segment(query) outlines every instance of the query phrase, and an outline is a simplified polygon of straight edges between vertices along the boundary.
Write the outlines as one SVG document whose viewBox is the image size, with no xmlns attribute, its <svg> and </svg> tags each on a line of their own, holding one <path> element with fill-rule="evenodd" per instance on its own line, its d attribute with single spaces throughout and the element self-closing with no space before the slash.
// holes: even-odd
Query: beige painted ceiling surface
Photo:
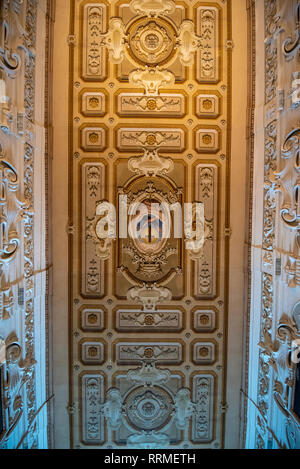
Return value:
<svg viewBox="0 0 300 469">
<path fill-rule="evenodd" d="M 69 380 L 68 384 L 71 446 L 85 448 L 92 447 L 219 448 L 237 444 L 240 376 L 240 356 L 231 359 L 232 347 L 227 339 L 234 332 L 235 350 L 239 354 L 242 331 L 240 316 L 243 304 L 242 277 L 244 167 L 236 157 L 240 149 L 243 158 L 242 132 L 233 138 L 236 146 L 231 160 L 232 125 L 237 116 L 231 114 L 232 96 L 231 75 L 238 81 L 236 62 L 232 62 L 232 21 L 231 3 L 223 1 L 122 1 L 71 1 L 71 11 L 65 5 L 60 11 L 70 13 L 69 52 L 69 180 L 68 189 L 69 211 L 68 231 L 69 263 L 68 272 L 69 300 L 68 318 L 69 324 L 68 355 L 56 356 L 58 382 L 63 380 L 64 357 L 68 359 Z M 100 202 L 110 202 L 118 208 L 121 195 L 130 202 L 186 203 L 200 202 L 204 203 L 206 240 L 203 249 L 187 249 L 186 239 L 172 238 L 154 243 L 152 237 L 139 240 L 119 239 L 120 225 L 115 240 L 101 240 L 96 226 L 101 218 L 96 211 Z M 54 305 L 65 311 L 61 281 L 54 275 Z M 60 90 L 54 99 L 58 127 L 66 113 L 66 100 L 59 101 Z M 63 236 L 54 256 L 58 270 L 66 256 L 66 242 Z M 241 200 L 230 198 L 232 164 L 241 176 L 233 181 L 234 191 L 238 188 Z M 65 134 L 54 129 L 55 151 L 66 147 Z M 67 162 L 54 160 L 54 179 L 58 184 Z M 55 78 L 61 77 L 61 86 L 65 86 L 67 66 L 61 62 L 61 68 L 56 65 Z M 239 230 L 235 242 L 234 261 L 230 264 L 230 241 L 235 228 Z M 226 412 L 233 421 L 233 443 L 226 434 Z M 54 203 L 61 214 L 68 195 L 63 188 L 61 199 Z M 63 341 L 64 335 L 61 316 L 56 325 L 57 341 Z M 242 10 L 241 23 L 246 21 L 242 2 L 237 2 L 234 21 Z M 58 387 L 57 414 L 63 402 L 62 387 Z M 234 387 L 228 399 L 228 378 Z M 62 31 L 62 20 L 58 20 L 57 33 Z M 240 115 L 240 126 L 244 123 L 245 116 Z M 57 415 L 57 422 L 63 422 L 63 416 Z M 230 209 L 238 215 L 230 218 Z"/>
</svg>

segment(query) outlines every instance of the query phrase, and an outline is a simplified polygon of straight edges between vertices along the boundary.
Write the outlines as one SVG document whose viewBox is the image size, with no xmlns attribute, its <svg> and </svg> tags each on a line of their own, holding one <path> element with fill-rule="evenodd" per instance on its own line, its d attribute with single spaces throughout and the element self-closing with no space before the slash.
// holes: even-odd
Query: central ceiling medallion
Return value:
<svg viewBox="0 0 300 469">
<path fill-rule="evenodd" d="M 168 392 L 160 387 L 155 386 L 150 390 L 145 390 L 143 387 L 135 389 L 127 398 L 125 403 L 126 415 L 131 425 L 139 430 L 156 430 L 165 426 L 172 416 L 173 404 L 172 398 Z"/>
<path fill-rule="evenodd" d="M 160 18 L 156 18 L 154 22 L 148 18 L 142 18 L 132 24 L 129 29 L 129 51 L 134 60 L 145 65 L 149 64 L 153 66 L 165 63 L 169 61 L 175 53 L 176 32 L 169 22 Z"/>
</svg>

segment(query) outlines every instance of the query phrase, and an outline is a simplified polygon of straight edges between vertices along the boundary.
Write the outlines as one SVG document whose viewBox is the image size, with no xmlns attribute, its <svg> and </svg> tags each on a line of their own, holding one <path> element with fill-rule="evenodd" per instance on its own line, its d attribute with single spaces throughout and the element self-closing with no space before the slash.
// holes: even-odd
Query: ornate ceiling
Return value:
<svg viewBox="0 0 300 469">
<path fill-rule="evenodd" d="M 72 175 L 69 187 L 70 203 L 70 345 L 71 422 L 74 447 L 172 447 L 223 447 L 226 406 L 226 321 L 228 305 L 228 278 L 229 206 L 231 64 L 230 1 L 158 1 L 150 0 L 116 1 L 72 1 L 70 43 L 70 162 Z M 174 234 L 174 217 L 170 217 L 171 237 L 163 240 L 157 233 L 161 228 L 160 214 L 153 214 L 150 238 L 146 219 L 145 236 L 138 239 L 120 237 L 121 225 L 109 240 L 101 237 L 99 204 L 115 204 L 118 215 L 123 199 L 129 204 L 139 203 L 180 204 L 198 202 L 204 204 L 205 243 L 189 243 L 192 239 L 187 229 L 182 240 Z M 141 214 L 135 221 L 143 228 L 145 221 Z"/>
</svg>

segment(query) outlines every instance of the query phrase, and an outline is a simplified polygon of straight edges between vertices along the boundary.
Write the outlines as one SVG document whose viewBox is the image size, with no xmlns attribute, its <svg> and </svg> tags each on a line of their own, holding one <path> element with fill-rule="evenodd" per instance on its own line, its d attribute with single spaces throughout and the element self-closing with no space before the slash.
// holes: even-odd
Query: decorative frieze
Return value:
<svg viewBox="0 0 300 469">
<path fill-rule="evenodd" d="M 218 128 L 199 128 L 196 132 L 195 138 L 196 142 L 195 149 L 200 153 L 215 153 L 219 150 L 220 146 L 220 132 Z"/>
<path fill-rule="evenodd" d="M 227 87 L 227 51 L 219 46 L 226 43 L 229 21 L 227 5 L 190 5 L 186 2 L 146 1 L 116 2 L 112 7 L 100 2 L 75 2 L 70 52 L 74 66 L 71 86 L 74 113 L 70 118 L 72 133 L 72 176 L 71 191 L 73 224 L 68 228 L 72 247 L 71 287 L 74 297 L 71 303 L 72 334 L 70 372 L 72 376 L 72 428 L 75 446 L 148 448 L 210 445 L 214 430 L 217 439 L 221 438 L 222 424 L 214 426 L 221 415 L 216 401 L 223 384 L 218 386 L 214 376 L 208 371 L 191 397 L 195 365 L 216 368 L 219 350 L 211 335 L 222 322 L 213 306 L 224 292 L 225 278 L 217 269 L 217 250 L 220 259 L 224 259 L 223 241 L 217 242 L 225 227 L 219 225 L 219 218 L 224 219 L 226 201 L 223 174 L 228 161 L 217 162 L 216 154 L 225 140 L 227 118 L 222 103 L 223 95 L 214 89 L 197 90 L 197 82 L 216 85 L 220 81 L 222 64 L 222 91 Z M 90 376 L 97 403 L 93 408 L 88 401 L 90 393 L 77 386 L 78 373 L 85 370 L 102 370 L 103 378 Z M 200 228 L 185 216 L 186 204 L 198 201 L 205 209 L 205 219 Z M 210 300 L 203 310 L 196 306 L 199 299 Z M 97 89 L 94 82 L 106 79 L 106 86 Z M 78 417 L 77 402 L 81 413 L 86 411 L 86 418 Z M 194 340 L 192 330 L 205 336 Z M 104 219 L 109 237 L 104 238 Z M 105 337 L 105 344 L 97 337 L 97 333 Z M 134 211 L 138 204 L 146 209 Z M 103 298 L 97 308 L 95 299 Z M 199 119 L 211 119 L 202 125 Z M 199 234 L 205 232 L 205 244 Z M 211 156 L 204 160 L 198 154 Z M 110 8 L 113 16 L 108 22 Z"/>
<path fill-rule="evenodd" d="M 149 312 L 123 308 L 116 311 L 116 327 L 118 331 L 158 331 L 156 332 L 165 331 L 165 332 L 172 331 L 180 331 L 182 328 L 182 320 L 183 314 L 182 312 L 171 308 L 165 311 L 158 308 L 156 312 Z"/>
<path fill-rule="evenodd" d="M 141 93 L 128 93 L 122 92 L 117 96 L 118 115 L 121 117 L 137 116 L 144 117 L 169 117 L 175 118 L 185 117 L 186 109 L 185 97 L 180 94 L 171 94 L 162 93 L 158 96 L 146 96 Z"/>
<path fill-rule="evenodd" d="M 155 17 L 159 15 L 164 15 L 168 16 L 174 13 L 176 6 L 174 0 L 158 0 L 154 2 L 151 0 L 132 0 L 130 6 L 131 11 L 138 15 L 143 15 L 145 14 L 150 17 Z"/>
<path fill-rule="evenodd" d="M 107 144 L 106 139 L 106 128 L 99 126 L 88 125 L 90 126 L 84 126 L 81 131 L 81 146 L 84 151 L 88 151 L 99 152 L 105 149 Z"/>
<path fill-rule="evenodd" d="M 185 134 L 182 129 L 154 128 L 122 128 L 117 131 L 117 148 L 121 151 L 139 151 L 145 147 L 151 149 L 159 148 L 162 151 L 179 152 L 184 150 L 185 146 Z"/>
<path fill-rule="evenodd" d="M 151 342 L 147 342 L 143 343 L 139 342 L 119 342 L 116 346 L 116 359 L 118 364 L 137 364 L 145 360 L 155 361 L 160 364 L 181 364 L 183 356 L 182 344 L 175 342 L 168 342 L 160 341 L 159 343 Z"/>
<path fill-rule="evenodd" d="M 195 200 L 204 204 L 205 223 L 204 232 L 204 245 L 196 256 L 194 252 L 191 258 L 195 258 L 194 275 L 194 293 L 196 297 L 211 298 L 216 294 L 216 263 L 217 241 L 218 186 L 218 170 L 216 166 L 212 164 L 201 164 L 196 165 L 195 172 Z"/>
<path fill-rule="evenodd" d="M 207 93 L 207 94 L 200 93 L 195 97 L 196 103 L 196 108 L 195 113 L 199 118 L 208 119 L 206 118 L 212 119 L 216 119 L 220 114 L 220 97 L 216 94 L 211 94 Z"/>
<path fill-rule="evenodd" d="M 94 366 L 96 365 L 100 365 L 104 362 L 105 358 L 105 347 L 102 341 L 96 340 L 83 340 L 80 345 L 81 353 L 81 360 L 84 365 L 90 365 Z"/>
</svg>

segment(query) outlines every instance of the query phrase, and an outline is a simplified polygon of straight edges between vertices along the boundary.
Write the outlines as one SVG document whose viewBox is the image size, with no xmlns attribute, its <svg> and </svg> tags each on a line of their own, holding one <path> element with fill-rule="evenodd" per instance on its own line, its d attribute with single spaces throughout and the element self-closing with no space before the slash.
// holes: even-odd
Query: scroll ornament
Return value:
<svg viewBox="0 0 300 469">
<path fill-rule="evenodd" d="M 142 174 L 149 177 L 153 176 L 162 175 L 166 174 L 170 172 L 174 169 L 174 161 L 170 158 L 163 158 L 158 155 L 157 149 L 151 150 L 145 148 L 143 157 L 131 158 L 128 163 L 128 168 L 129 170 L 138 174 Z"/>
<path fill-rule="evenodd" d="M 291 36 L 286 39 L 283 44 L 283 50 L 284 54 L 287 59 L 292 60 L 296 55 L 297 51 L 299 51 L 300 47 L 300 3 L 298 0 L 296 7 L 295 13 L 296 19 L 296 27 L 294 35 L 294 38 Z"/>
<path fill-rule="evenodd" d="M 166 301 L 170 301 L 172 298 L 172 294 L 170 290 L 166 288 L 159 286 L 156 284 L 150 285 L 144 284 L 143 287 L 135 287 L 129 290 L 127 296 L 128 301 L 132 301 L 136 303 L 142 303 L 144 311 L 150 312 L 151 311 L 155 311 L 157 305 L 162 303 Z"/>
<path fill-rule="evenodd" d="M 174 0 L 132 0 L 130 7 L 133 13 L 140 15 L 146 15 L 150 17 L 156 17 L 160 15 L 164 15 L 169 16 L 175 12 L 176 6 Z"/>
<path fill-rule="evenodd" d="M 299 155 L 300 151 L 300 128 L 295 128 L 287 135 L 283 144 L 281 152 L 281 158 L 284 164 L 283 170 L 270 173 L 270 178 L 273 182 L 273 187 L 275 192 L 279 192 L 283 194 L 283 202 L 281 206 L 281 217 L 284 223 L 290 228 L 297 230 L 297 234 L 299 238 L 300 224 L 300 208 L 299 201 L 300 175 Z"/>
</svg>

